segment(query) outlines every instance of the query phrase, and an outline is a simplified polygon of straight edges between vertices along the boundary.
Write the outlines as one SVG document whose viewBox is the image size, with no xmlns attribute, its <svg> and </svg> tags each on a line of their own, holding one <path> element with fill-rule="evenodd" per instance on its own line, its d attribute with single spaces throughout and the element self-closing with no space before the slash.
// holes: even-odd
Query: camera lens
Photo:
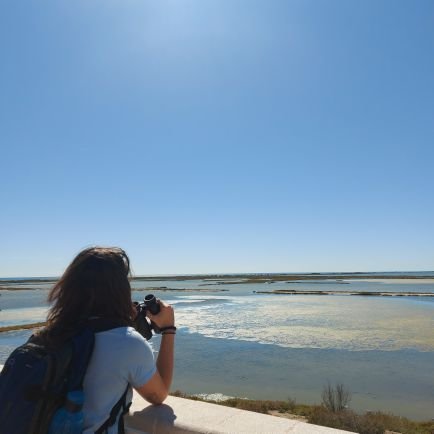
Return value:
<svg viewBox="0 0 434 434">
<path fill-rule="evenodd" d="M 147 309 L 154 315 L 158 314 L 160 311 L 160 307 L 154 295 L 153 294 L 149 294 L 145 296 L 144 302 Z"/>
</svg>

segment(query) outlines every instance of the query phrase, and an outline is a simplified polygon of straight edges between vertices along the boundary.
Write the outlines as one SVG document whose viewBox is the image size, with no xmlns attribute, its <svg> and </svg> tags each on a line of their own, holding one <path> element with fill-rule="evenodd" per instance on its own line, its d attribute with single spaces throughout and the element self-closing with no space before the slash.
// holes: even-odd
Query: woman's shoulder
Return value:
<svg viewBox="0 0 434 434">
<path fill-rule="evenodd" d="M 153 372 L 154 366 L 154 357 L 152 348 L 148 342 L 132 327 L 120 327 L 105 331 L 96 333 L 94 356 L 95 363 L 100 364 L 106 364 L 108 359 L 112 368 L 115 366 L 130 383 L 134 385 L 139 384 L 145 377 L 148 378 L 148 372 Z"/>
<path fill-rule="evenodd" d="M 101 342 L 105 342 L 107 344 L 111 344 L 117 347 L 121 346 L 134 347 L 142 347 L 144 346 L 149 347 L 149 345 L 145 338 L 136 331 L 133 327 L 127 326 L 123 326 L 121 327 L 117 327 L 109 330 L 103 331 L 96 333 L 96 339 Z"/>
<path fill-rule="evenodd" d="M 98 333 L 96 334 L 108 334 L 125 336 L 129 336 L 134 335 L 139 333 L 132 327 L 130 326 L 116 326 L 118 327 L 113 327 L 106 330 L 96 332 Z"/>
</svg>

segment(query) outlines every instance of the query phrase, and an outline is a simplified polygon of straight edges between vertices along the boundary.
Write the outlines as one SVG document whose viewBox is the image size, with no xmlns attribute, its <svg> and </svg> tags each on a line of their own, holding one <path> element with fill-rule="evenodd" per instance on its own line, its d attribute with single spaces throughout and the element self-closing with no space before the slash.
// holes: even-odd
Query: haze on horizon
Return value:
<svg viewBox="0 0 434 434">
<path fill-rule="evenodd" d="M 303 1 L 214 0 L 106 1 L 25 1 L 0 4 L 0 46 L 2 54 L 0 113 L 0 277 L 59 276 L 75 254 L 88 245 L 118 245 L 128 251 L 135 275 L 278 272 L 419 271 L 434 269 L 434 25 L 434 4 L 431 0 Z"/>
</svg>

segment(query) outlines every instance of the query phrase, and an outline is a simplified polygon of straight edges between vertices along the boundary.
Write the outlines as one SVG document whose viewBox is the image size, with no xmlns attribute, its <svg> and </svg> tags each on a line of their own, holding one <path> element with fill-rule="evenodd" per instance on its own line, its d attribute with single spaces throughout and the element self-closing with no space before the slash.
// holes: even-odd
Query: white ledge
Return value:
<svg viewBox="0 0 434 434">
<path fill-rule="evenodd" d="M 161 406 L 153 406 L 148 403 L 135 392 L 129 416 L 125 416 L 126 434 L 133 434 L 176 434 L 205 433 L 209 434 L 244 433 L 266 433 L 281 434 L 285 433 L 298 434 L 332 434 L 347 433 L 349 432 L 310 424 L 304 422 L 277 417 L 208 403 L 173 397 L 169 396 Z"/>
</svg>

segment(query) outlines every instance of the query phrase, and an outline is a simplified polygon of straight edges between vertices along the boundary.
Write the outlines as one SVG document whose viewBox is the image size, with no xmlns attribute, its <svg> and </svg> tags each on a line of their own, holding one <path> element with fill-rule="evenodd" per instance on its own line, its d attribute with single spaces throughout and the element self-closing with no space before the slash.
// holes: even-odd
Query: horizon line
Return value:
<svg viewBox="0 0 434 434">
<path fill-rule="evenodd" d="M 153 274 L 132 274 L 132 279 L 144 277 L 148 278 L 155 277 L 175 277 L 198 276 L 219 276 L 266 275 L 306 275 L 319 274 L 323 275 L 334 274 L 368 274 L 373 273 L 377 274 L 382 273 L 428 273 L 434 273 L 434 270 L 401 270 L 387 271 L 383 270 L 375 271 L 372 270 L 368 271 L 320 271 L 298 272 L 290 272 L 286 271 L 282 272 L 219 272 L 197 273 L 167 273 L 159 274 L 161 273 Z M 27 279 L 48 279 L 52 280 L 61 278 L 61 275 L 55 276 L 42 275 L 36 276 L 23 276 L 0 276 L 0 280 Z"/>
</svg>

